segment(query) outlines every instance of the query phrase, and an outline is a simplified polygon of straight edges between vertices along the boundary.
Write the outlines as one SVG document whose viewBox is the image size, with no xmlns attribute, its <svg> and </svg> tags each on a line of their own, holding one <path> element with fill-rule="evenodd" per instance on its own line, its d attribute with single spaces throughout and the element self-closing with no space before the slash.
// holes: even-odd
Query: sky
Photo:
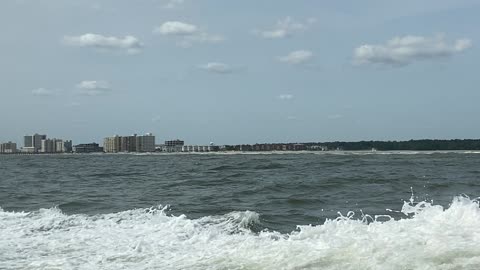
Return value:
<svg viewBox="0 0 480 270">
<path fill-rule="evenodd" d="M 479 114 L 480 86 L 480 52 L 477 45 L 480 41 L 480 1 L 476 0 L 391 0 L 338 1 L 288 0 L 81 0 L 4 0 L 0 4 L 0 141 L 17 141 L 21 146 L 23 135 L 39 133 L 58 138 L 72 139 L 74 143 L 102 142 L 106 136 L 154 133 L 159 143 L 169 139 L 183 139 L 188 144 L 233 144 L 275 142 L 312 142 L 333 141 L 480 138 Z"/>
</svg>

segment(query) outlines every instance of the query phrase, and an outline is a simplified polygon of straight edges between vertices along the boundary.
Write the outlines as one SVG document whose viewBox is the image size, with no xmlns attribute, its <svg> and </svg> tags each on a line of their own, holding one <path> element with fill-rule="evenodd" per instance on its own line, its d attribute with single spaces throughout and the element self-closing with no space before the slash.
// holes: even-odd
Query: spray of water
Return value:
<svg viewBox="0 0 480 270">
<path fill-rule="evenodd" d="M 251 211 L 235 212 L 219 216 L 209 216 L 198 219 L 190 219 L 183 215 L 177 216 L 168 215 L 166 206 L 99 215 L 66 215 L 56 208 L 42 209 L 32 212 L 9 212 L 0 209 L 0 268 L 9 269 L 477 269 L 480 264 L 480 212 L 478 200 L 463 196 L 455 197 L 449 207 L 444 208 L 431 202 L 416 202 L 412 199 L 404 203 L 400 211 L 406 218 L 395 220 L 386 215 L 372 216 L 363 214 L 357 218 L 352 211 L 317 226 L 301 225 L 294 231 L 288 234 L 265 230 L 256 233 L 251 230 L 252 226 L 262 226 L 259 214 Z"/>
</svg>

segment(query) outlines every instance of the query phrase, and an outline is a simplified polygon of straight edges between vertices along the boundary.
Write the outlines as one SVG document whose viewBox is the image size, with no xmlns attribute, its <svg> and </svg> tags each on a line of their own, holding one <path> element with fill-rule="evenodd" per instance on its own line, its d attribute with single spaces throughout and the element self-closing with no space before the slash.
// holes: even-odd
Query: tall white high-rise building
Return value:
<svg viewBox="0 0 480 270">
<path fill-rule="evenodd" d="M 54 153 L 55 151 L 55 144 L 54 140 L 50 139 L 45 139 L 41 141 L 41 147 L 40 152 L 43 153 Z"/>
<path fill-rule="evenodd" d="M 45 139 L 41 141 L 41 147 L 40 152 L 43 153 L 61 153 L 65 152 L 65 143 L 63 140 L 54 138 L 55 139 Z"/>
</svg>

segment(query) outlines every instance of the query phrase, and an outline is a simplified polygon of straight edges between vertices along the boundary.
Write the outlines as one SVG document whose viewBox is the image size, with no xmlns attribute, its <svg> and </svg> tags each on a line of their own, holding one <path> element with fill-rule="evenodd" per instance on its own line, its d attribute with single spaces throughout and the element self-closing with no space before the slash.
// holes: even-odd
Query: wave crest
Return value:
<svg viewBox="0 0 480 270">
<path fill-rule="evenodd" d="M 11 212 L 0 210 L 0 259 L 6 268 L 150 269 L 374 269 L 473 269 L 480 265 L 480 250 L 477 245 L 480 240 L 480 210 L 478 200 L 462 196 L 455 198 L 447 209 L 429 202 L 405 202 L 400 211 L 406 215 L 405 219 L 395 220 L 386 216 L 373 216 L 363 215 L 357 219 L 353 211 L 316 226 L 302 225 L 296 230 L 288 234 L 265 230 L 255 233 L 252 228 L 261 226 L 260 215 L 253 211 L 232 212 L 224 215 L 203 217 L 199 219 L 189 219 L 185 215 L 173 216 L 168 214 L 168 207 L 161 206 L 147 209 L 139 209 L 100 215 L 66 215 L 56 208 L 42 209 L 32 212 Z"/>
</svg>

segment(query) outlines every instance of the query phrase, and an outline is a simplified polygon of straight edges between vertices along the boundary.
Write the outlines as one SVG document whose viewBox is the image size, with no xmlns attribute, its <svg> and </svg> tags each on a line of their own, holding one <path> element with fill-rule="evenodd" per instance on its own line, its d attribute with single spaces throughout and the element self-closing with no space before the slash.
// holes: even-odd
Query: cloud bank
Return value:
<svg viewBox="0 0 480 270">
<path fill-rule="evenodd" d="M 472 42 L 468 39 L 459 39 L 450 43 L 446 40 L 444 35 L 439 35 L 431 37 L 417 36 L 408 35 L 401 37 L 396 37 L 388 41 L 384 44 L 366 44 L 356 48 L 354 51 L 354 64 L 360 65 L 371 64 L 375 64 L 395 66 L 403 66 L 418 61 L 442 58 L 449 57 L 464 51 L 472 46 Z"/>
</svg>

